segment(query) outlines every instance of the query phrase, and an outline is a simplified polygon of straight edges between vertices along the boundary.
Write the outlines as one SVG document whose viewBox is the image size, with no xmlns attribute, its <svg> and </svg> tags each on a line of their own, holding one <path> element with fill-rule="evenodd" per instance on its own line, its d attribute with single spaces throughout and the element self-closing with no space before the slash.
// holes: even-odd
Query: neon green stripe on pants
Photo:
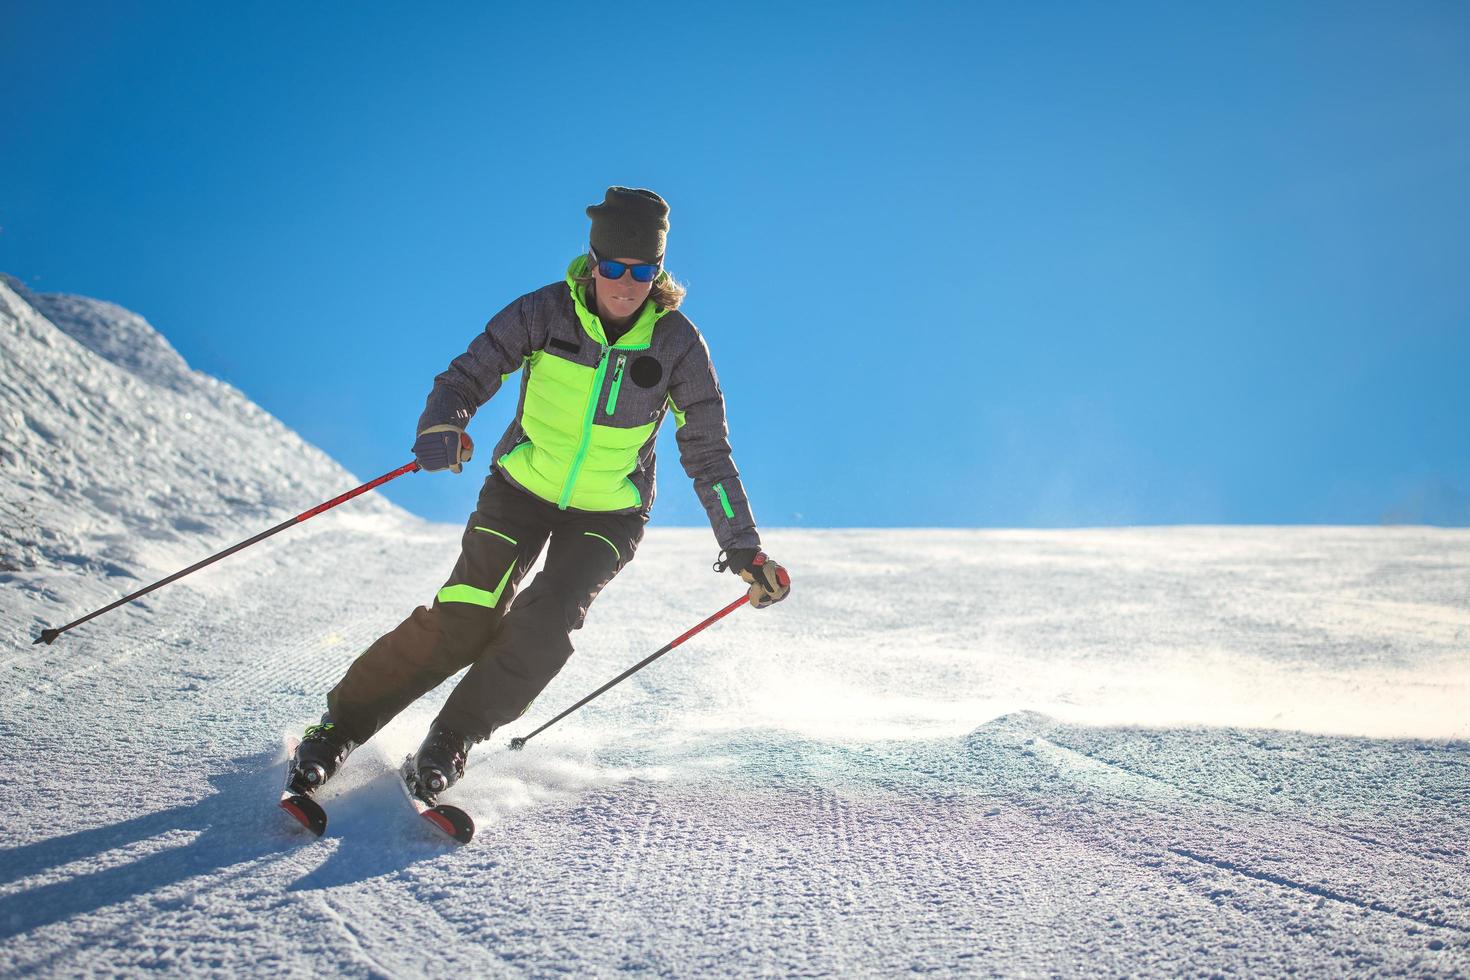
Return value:
<svg viewBox="0 0 1470 980">
<path fill-rule="evenodd" d="M 584 535 L 600 539 L 606 543 L 612 548 L 618 561 L 621 561 L 621 555 L 619 550 L 613 542 L 601 535 L 587 530 Z"/>
<path fill-rule="evenodd" d="M 479 526 L 474 526 L 474 530 L 488 533 L 501 538 L 513 545 L 517 544 L 516 540 L 501 532 L 487 527 Z"/>
<path fill-rule="evenodd" d="M 494 591 L 488 591 L 465 584 L 448 585 L 441 589 L 437 595 L 438 601 L 442 603 L 453 602 L 471 604 L 495 609 L 515 567 L 514 561 L 507 570 Z"/>
</svg>

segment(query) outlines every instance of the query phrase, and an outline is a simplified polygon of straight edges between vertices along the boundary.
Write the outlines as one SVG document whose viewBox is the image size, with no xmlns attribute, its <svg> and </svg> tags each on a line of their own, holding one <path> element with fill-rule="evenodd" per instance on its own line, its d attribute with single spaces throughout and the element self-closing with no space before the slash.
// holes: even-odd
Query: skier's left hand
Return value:
<svg viewBox="0 0 1470 980">
<path fill-rule="evenodd" d="M 791 580 L 788 571 L 758 549 L 734 549 L 726 552 L 726 558 L 716 564 L 716 568 L 727 568 L 750 584 L 749 597 L 750 604 L 759 610 L 782 600 L 790 593 Z"/>
</svg>

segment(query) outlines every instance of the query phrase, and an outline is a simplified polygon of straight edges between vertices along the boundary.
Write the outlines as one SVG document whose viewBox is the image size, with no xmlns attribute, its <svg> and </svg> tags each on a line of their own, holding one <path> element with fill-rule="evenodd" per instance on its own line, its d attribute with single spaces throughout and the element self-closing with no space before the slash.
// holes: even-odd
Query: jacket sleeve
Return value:
<svg viewBox="0 0 1470 980">
<path fill-rule="evenodd" d="M 693 482 L 696 494 L 706 510 L 719 546 L 726 551 L 738 548 L 760 548 L 760 542 L 753 515 L 732 457 L 723 396 L 707 347 L 702 337 L 697 338 L 672 369 L 668 397 L 677 425 L 676 438 L 684 470 Z"/>
<path fill-rule="evenodd" d="M 478 409 L 498 391 L 506 377 L 518 370 L 534 348 L 532 333 L 532 293 L 517 299 L 491 318 L 483 331 L 473 339 L 465 352 L 454 359 L 446 370 L 437 376 L 418 424 L 418 433 L 433 425 L 449 424 L 464 428 Z"/>
</svg>

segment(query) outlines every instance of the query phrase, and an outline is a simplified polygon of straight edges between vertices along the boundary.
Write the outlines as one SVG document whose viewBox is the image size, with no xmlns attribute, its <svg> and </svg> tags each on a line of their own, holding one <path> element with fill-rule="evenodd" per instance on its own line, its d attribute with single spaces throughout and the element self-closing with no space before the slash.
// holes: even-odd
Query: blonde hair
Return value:
<svg viewBox="0 0 1470 980">
<path fill-rule="evenodd" d="M 668 270 L 664 269 L 656 276 L 649 294 L 657 307 L 669 310 L 677 310 L 687 294 L 687 287 L 676 280 Z M 580 284 L 587 290 L 595 292 L 595 265 L 589 256 L 587 271 L 583 276 L 574 277 L 574 281 Z"/>
</svg>

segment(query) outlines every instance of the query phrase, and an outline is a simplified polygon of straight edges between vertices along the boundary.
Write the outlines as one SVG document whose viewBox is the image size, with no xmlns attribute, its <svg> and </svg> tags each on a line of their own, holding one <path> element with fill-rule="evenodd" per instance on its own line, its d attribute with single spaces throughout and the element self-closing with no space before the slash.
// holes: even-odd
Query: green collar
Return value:
<svg viewBox="0 0 1470 980">
<path fill-rule="evenodd" d="M 588 273 L 589 259 L 585 252 L 573 260 L 568 267 L 566 278 L 577 316 L 587 334 L 602 345 L 607 345 L 606 335 L 599 318 L 588 309 L 585 300 L 585 287 L 575 279 Z M 646 348 L 650 345 L 654 326 L 669 310 L 657 307 L 650 299 L 644 305 L 635 321 L 614 346 L 618 348 Z"/>
</svg>

